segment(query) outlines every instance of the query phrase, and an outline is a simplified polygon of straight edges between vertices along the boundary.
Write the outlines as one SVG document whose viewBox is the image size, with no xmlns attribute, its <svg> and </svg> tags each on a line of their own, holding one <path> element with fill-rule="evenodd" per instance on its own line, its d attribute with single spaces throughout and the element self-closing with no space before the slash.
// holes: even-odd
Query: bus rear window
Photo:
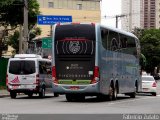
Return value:
<svg viewBox="0 0 160 120">
<path fill-rule="evenodd" d="M 73 24 L 71 25 L 60 25 L 56 27 L 55 34 L 55 48 L 56 54 L 61 55 L 75 55 L 73 54 L 79 55 L 77 54 L 81 55 L 85 54 L 86 55 L 90 55 L 94 54 L 95 44 L 95 26 L 90 24 Z"/>
<path fill-rule="evenodd" d="M 13 74 L 17 74 L 24 75 L 31 74 L 35 73 L 35 61 L 10 61 L 9 69 L 9 73 Z"/>
</svg>

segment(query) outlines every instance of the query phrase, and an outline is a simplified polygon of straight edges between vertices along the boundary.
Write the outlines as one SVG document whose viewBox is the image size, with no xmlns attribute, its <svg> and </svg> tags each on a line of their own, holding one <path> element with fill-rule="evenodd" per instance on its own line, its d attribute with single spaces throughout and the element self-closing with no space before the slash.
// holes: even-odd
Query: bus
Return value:
<svg viewBox="0 0 160 120">
<path fill-rule="evenodd" d="M 97 96 L 97 98 L 108 98 L 109 100 L 113 100 L 117 99 L 117 94 L 123 94 L 128 95 L 132 98 L 135 98 L 136 92 L 141 91 L 141 78 L 139 70 L 140 68 L 139 64 L 140 50 L 140 45 L 139 41 L 137 37 L 131 33 L 127 32 L 100 24 L 96 23 L 70 23 L 66 24 L 56 24 L 54 27 L 52 37 L 52 84 L 53 92 L 59 94 L 65 94 L 67 101 L 84 100 L 86 96 Z"/>
</svg>

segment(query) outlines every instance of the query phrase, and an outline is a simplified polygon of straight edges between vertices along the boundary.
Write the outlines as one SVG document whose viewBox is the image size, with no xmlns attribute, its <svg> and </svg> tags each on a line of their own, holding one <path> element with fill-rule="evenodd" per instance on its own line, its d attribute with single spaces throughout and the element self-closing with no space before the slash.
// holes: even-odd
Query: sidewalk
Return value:
<svg viewBox="0 0 160 120">
<path fill-rule="evenodd" d="M 9 96 L 9 92 L 5 89 L 1 90 L 0 91 L 0 98 L 2 97 L 6 97 Z"/>
</svg>

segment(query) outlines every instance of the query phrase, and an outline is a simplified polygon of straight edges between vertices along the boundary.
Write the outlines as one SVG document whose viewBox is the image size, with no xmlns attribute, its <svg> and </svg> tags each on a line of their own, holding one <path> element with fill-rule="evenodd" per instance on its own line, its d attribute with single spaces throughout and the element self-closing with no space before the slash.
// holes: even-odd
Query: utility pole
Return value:
<svg viewBox="0 0 160 120">
<path fill-rule="evenodd" d="M 24 31 L 24 39 L 23 44 L 24 46 L 23 51 L 25 54 L 28 48 L 28 0 L 24 0 L 24 29 L 23 27 Z"/>
<path fill-rule="evenodd" d="M 19 42 L 19 54 L 23 53 L 22 52 L 22 42 L 23 38 L 22 29 L 22 25 L 18 26 L 20 27 L 20 31 Z"/>
<path fill-rule="evenodd" d="M 124 17 L 128 15 L 116 15 L 116 28 L 118 28 L 118 18 Z"/>
</svg>

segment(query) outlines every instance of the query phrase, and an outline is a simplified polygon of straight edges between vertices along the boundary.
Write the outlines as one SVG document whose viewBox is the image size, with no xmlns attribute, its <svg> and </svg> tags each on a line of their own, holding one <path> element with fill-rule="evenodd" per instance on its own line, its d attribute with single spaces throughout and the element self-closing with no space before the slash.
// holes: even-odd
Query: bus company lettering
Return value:
<svg viewBox="0 0 160 120">
<path fill-rule="evenodd" d="M 63 78 L 72 78 L 70 77 L 75 78 L 73 77 L 78 78 L 83 78 L 90 77 L 90 75 L 82 74 L 77 74 L 79 75 L 75 74 L 58 74 L 58 77 Z"/>
<path fill-rule="evenodd" d="M 66 69 L 72 69 L 70 70 L 75 69 L 83 69 L 83 67 L 78 65 L 79 64 L 71 64 L 70 66 L 66 66 Z"/>
</svg>

